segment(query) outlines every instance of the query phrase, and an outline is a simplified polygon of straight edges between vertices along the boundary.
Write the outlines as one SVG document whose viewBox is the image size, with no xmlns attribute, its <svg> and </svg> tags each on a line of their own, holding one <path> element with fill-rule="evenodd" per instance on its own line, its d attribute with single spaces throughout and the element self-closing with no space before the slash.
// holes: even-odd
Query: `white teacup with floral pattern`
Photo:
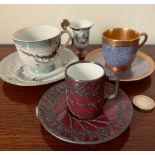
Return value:
<svg viewBox="0 0 155 155">
<path fill-rule="evenodd" d="M 77 53 L 82 60 L 85 56 L 85 49 L 88 45 L 89 43 L 89 39 L 90 29 L 94 24 L 94 22 L 89 20 L 84 20 L 70 21 L 66 19 L 64 19 L 61 24 L 62 28 L 65 30 L 67 30 L 68 25 L 72 30 L 73 33 L 72 38 L 72 43 L 79 51 Z"/>
<path fill-rule="evenodd" d="M 32 72 L 42 74 L 48 73 L 55 69 L 55 65 L 54 67 L 55 56 L 59 51 L 61 47 L 66 47 L 70 41 L 71 40 L 71 36 L 70 34 L 67 30 L 63 31 L 62 31 L 56 27 L 45 25 L 39 25 L 37 26 L 29 27 L 21 29 L 17 31 L 13 34 L 13 40 L 14 42 L 20 57 L 24 64 L 24 65 L 28 66 L 28 67 Z M 67 41 L 64 45 L 61 46 L 61 37 L 63 33 L 67 33 L 69 36 L 68 40 Z"/>
<path fill-rule="evenodd" d="M 91 27 L 92 27 L 94 23 L 92 21 L 86 20 L 80 20 L 78 21 L 71 21 L 70 24 L 70 28 L 72 28 L 73 32 L 73 42 L 74 46 L 75 46 L 80 49 L 82 49 L 88 46 L 89 42 L 89 31 Z"/>
</svg>

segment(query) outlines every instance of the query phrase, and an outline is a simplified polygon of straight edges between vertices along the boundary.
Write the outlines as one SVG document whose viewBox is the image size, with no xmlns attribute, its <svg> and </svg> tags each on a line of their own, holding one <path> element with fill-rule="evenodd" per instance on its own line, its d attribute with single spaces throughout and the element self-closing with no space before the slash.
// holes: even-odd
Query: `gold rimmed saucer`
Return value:
<svg viewBox="0 0 155 155">
<path fill-rule="evenodd" d="M 131 65 L 131 66 L 128 70 L 115 72 L 112 71 L 107 68 L 106 67 L 106 72 L 108 76 L 117 76 L 120 80 L 121 81 L 135 81 L 143 79 L 149 76 L 153 73 L 155 69 L 155 65 L 154 61 L 150 56 L 145 53 L 141 51 L 137 51 L 137 53 L 134 60 Z M 85 60 L 98 62 L 104 66 L 105 66 L 105 61 L 103 57 L 103 52 L 104 52 L 102 48 L 99 48 L 92 51 L 86 55 Z"/>
</svg>

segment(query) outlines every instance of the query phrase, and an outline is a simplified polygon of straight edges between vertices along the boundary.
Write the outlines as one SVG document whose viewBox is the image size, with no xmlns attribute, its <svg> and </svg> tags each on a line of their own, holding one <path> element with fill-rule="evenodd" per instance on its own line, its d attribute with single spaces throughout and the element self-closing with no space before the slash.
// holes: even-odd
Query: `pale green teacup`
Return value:
<svg viewBox="0 0 155 155">
<path fill-rule="evenodd" d="M 42 74 L 48 73 L 54 70 L 54 64 L 55 56 L 58 52 L 60 48 L 60 47 L 66 47 L 70 41 L 71 40 L 71 36 L 69 32 L 66 30 L 67 31 L 62 31 L 56 27 L 45 25 L 38 25 L 40 26 L 36 26 L 24 28 L 17 31 L 13 34 L 13 40 L 14 42 L 20 57 L 24 64 L 24 65 L 28 66 L 28 67 L 32 72 Z M 61 41 L 61 37 L 63 33 L 67 33 L 69 36 L 68 40 L 67 41 L 64 45 L 61 46 Z"/>
</svg>

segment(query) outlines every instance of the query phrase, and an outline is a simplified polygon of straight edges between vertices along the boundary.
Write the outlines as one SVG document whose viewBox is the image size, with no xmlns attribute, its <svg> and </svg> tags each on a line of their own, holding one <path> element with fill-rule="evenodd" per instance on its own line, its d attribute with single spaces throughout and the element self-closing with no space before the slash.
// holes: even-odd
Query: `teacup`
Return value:
<svg viewBox="0 0 155 155">
<path fill-rule="evenodd" d="M 81 119 L 88 119 L 93 118 L 99 114 L 102 110 L 103 106 L 107 99 L 111 99 L 116 97 L 118 92 L 119 86 L 119 82 L 120 81 L 116 80 L 115 90 L 114 93 L 107 98 L 105 98 L 105 94 L 104 89 L 106 78 L 105 70 L 103 66 L 99 64 L 94 62 L 84 61 L 79 61 L 71 64 L 66 68 L 65 72 L 66 90 L 66 94 L 68 106 L 69 111 L 76 117 L 80 118 Z"/>
<path fill-rule="evenodd" d="M 124 28 L 111 28 L 113 29 L 109 29 L 104 32 L 103 33 L 102 38 L 103 42 L 102 46 L 103 50 L 103 55 L 105 60 L 106 66 L 107 67 L 113 71 L 119 71 L 129 69 L 135 57 L 137 50 L 146 42 L 148 37 L 146 33 L 141 33 L 132 29 Z M 141 36 L 144 36 L 144 40 L 139 44 L 139 43 Z"/>
<path fill-rule="evenodd" d="M 73 31 L 73 45 L 78 48 L 81 49 L 83 49 L 87 47 L 89 43 L 89 34 L 90 28 L 95 24 L 91 21 L 87 20 L 81 20 L 77 21 L 71 21 L 70 23 L 70 27 Z"/>
<path fill-rule="evenodd" d="M 93 21 L 87 20 L 81 20 L 73 21 L 69 21 L 66 19 L 64 19 L 61 24 L 62 28 L 66 30 L 68 26 L 71 28 L 73 33 L 72 38 L 72 43 L 79 51 L 77 53 L 80 59 L 83 59 L 85 56 L 85 48 L 89 45 L 89 41 L 90 29 L 94 24 Z"/>
<path fill-rule="evenodd" d="M 28 66 L 28 67 L 32 72 L 42 74 L 51 72 L 55 68 L 54 63 L 55 59 L 55 55 L 58 53 L 61 46 L 61 37 L 63 33 L 67 33 L 69 36 L 68 40 L 67 41 L 62 47 L 66 47 L 71 39 L 71 37 L 70 33 L 66 30 L 67 31 L 62 31 L 56 27 L 45 25 L 38 25 L 40 26 L 36 26 L 24 28 L 17 31 L 13 34 L 13 40 L 14 42 L 20 57 L 24 64 L 24 65 Z"/>
</svg>

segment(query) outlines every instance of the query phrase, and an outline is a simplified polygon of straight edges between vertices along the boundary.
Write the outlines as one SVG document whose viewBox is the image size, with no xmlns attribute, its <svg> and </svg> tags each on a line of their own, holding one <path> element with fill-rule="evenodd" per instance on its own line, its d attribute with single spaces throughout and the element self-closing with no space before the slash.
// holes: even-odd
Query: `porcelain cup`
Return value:
<svg viewBox="0 0 155 155">
<path fill-rule="evenodd" d="M 61 24 L 62 28 L 65 30 L 66 30 L 68 26 L 72 29 L 72 42 L 73 46 L 74 46 L 80 51 L 77 51 L 77 54 L 81 60 L 82 59 L 85 57 L 85 48 L 89 45 L 89 41 L 90 31 L 91 28 L 94 24 L 94 22 L 90 20 L 84 20 L 70 21 L 66 19 L 64 19 Z"/>
<path fill-rule="evenodd" d="M 88 119 L 93 118 L 99 114 L 102 110 L 103 106 L 107 99 L 111 99 L 116 97 L 118 92 L 119 86 L 119 80 L 115 79 L 116 84 L 115 85 L 114 93 L 108 97 L 106 99 L 104 91 L 105 81 L 107 80 L 104 67 L 98 63 L 86 61 L 78 61 L 80 62 L 75 62 L 71 64 L 67 67 L 65 71 L 66 91 L 66 99 L 68 104 L 68 108 L 71 113 L 76 117 L 82 119 Z"/>
<path fill-rule="evenodd" d="M 14 42 L 20 57 L 23 62 L 25 66 L 28 66 L 29 70 L 33 72 L 34 73 L 45 74 L 50 72 L 55 69 L 54 63 L 55 59 L 55 55 L 59 52 L 60 49 L 66 47 L 71 39 L 71 35 L 70 34 L 67 30 L 63 31 L 62 31 L 56 27 L 52 26 L 44 25 L 39 25 L 37 26 L 27 27 L 16 31 L 13 35 L 13 40 Z M 61 46 L 61 37 L 63 33 L 68 33 L 69 37 L 65 44 Z"/>
<path fill-rule="evenodd" d="M 119 71 L 129 69 L 135 57 L 137 51 L 140 47 L 144 45 L 144 44 L 147 40 L 148 37 L 146 33 L 141 33 L 135 30 L 127 28 L 113 28 L 109 29 L 104 32 L 103 33 L 102 38 L 103 42 L 102 46 L 103 50 L 103 55 L 105 60 L 106 66 L 107 67 L 113 71 Z M 140 44 L 140 39 L 143 35 L 144 39 Z"/>
<path fill-rule="evenodd" d="M 80 20 L 78 21 L 71 21 L 70 23 L 70 27 L 73 31 L 73 45 L 78 48 L 81 49 L 86 48 L 88 46 L 89 42 L 89 33 L 90 29 L 93 25 L 94 23 L 92 21 L 86 20 Z"/>
</svg>

